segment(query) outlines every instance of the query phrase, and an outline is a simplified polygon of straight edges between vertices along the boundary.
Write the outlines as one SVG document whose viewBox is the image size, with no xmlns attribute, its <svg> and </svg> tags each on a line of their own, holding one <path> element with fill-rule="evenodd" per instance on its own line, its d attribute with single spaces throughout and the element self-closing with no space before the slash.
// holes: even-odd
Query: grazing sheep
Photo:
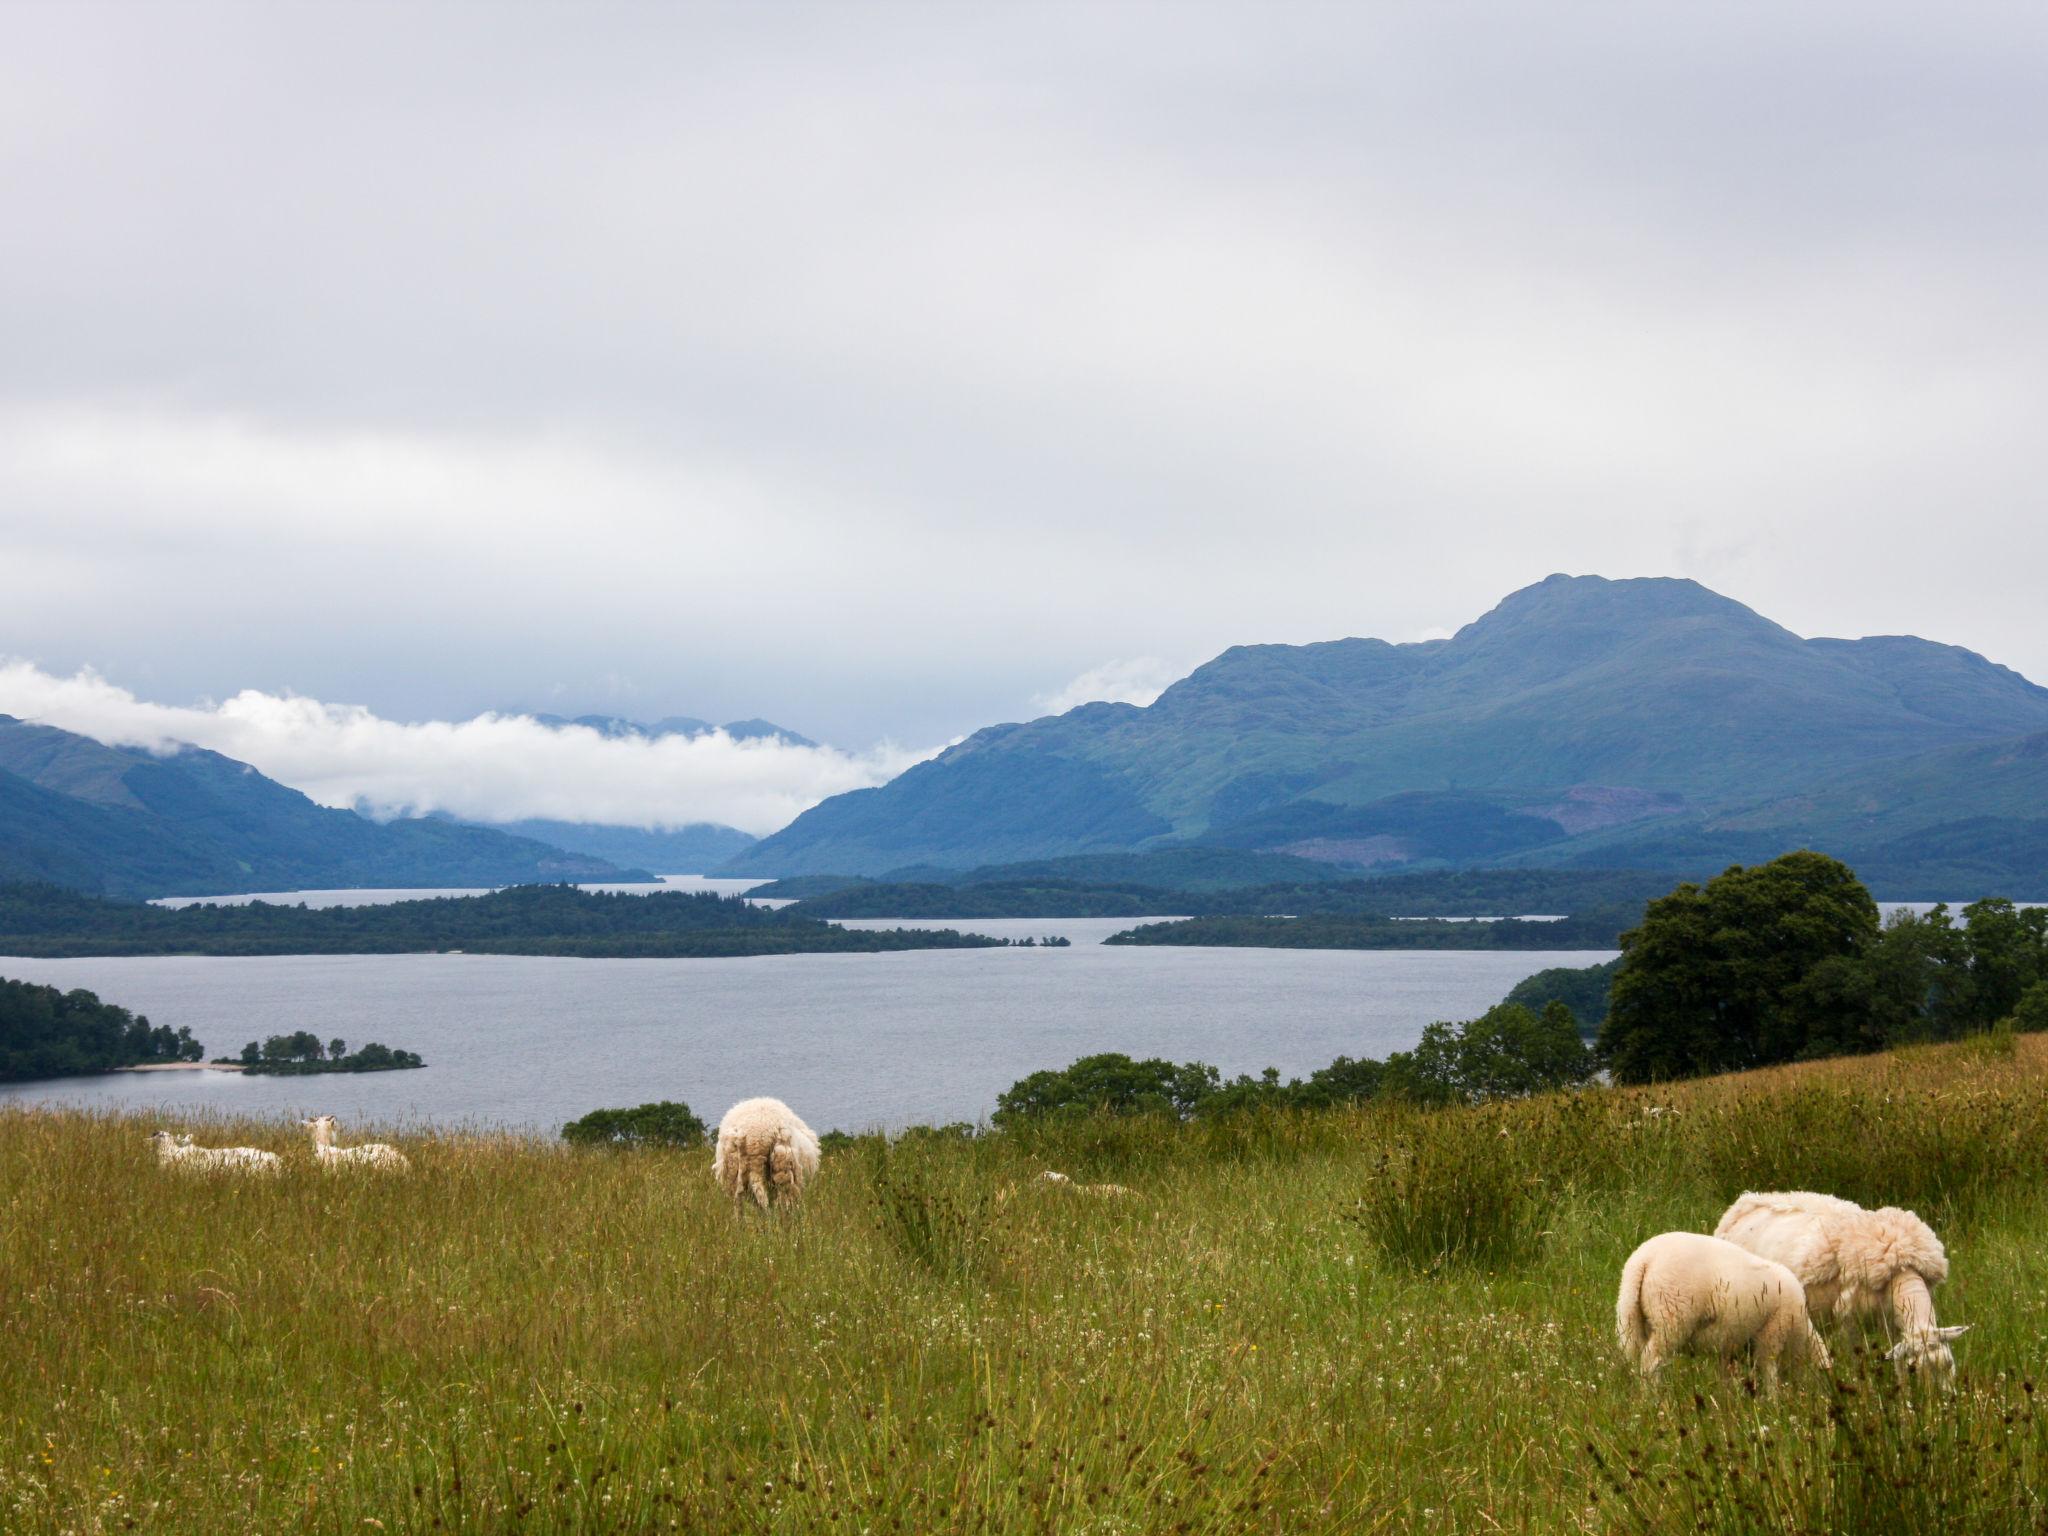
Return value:
<svg viewBox="0 0 2048 1536">
<path fill-rule="evenodd" d="M 758 1207 L 766 1211 L 772 1203 L 799 1201 L 806 1183 L 818 1171 L 821 1155 L 818 1137 L 787 1105 L 771 1097 L 759 1097 L 740 1101 L 726 1112 L 717 1128 L 713 1178 L 738 1205 L 749 1193 Z"/>
<path fill-rule="evenodd" d="M 316 1159 L 325 1168 L 369 1167 L 386 1171 L 401 1172 L 410 1170 L 409 1160 L 395 1147 L 381 1143 L 367 1143 L 344 1148 L 333 1145 L 336 1118 L 330 1114 L 301 1121 L 311 1131 Z"/>
<path fill-rule="evenodd" d="M 154 1145 L 161 1165 L 196 1171 L 230 1171 L 272 1175 L 282 1173 L 282 1160 L 274 1153 L 250 1147 L 207 1148 L 195 1146 L 189 1134 L 174 1138 L 169 1132 L 160 1130 L 148 1138 Z"/>
<path fill-rule="evenodd" d="M 1695 1347 L 1728 1358 L 1748 1348 L 1767 1386 L 1775 1386 L 1780 1362 L 1810 1362 L 1825 1370 L 1832 1366 L 1826 1347 L 1810 1324 L 1803 1287 L 1789 1269 L 1720 1238 L 1685 1232 L 1666 1232 L 1642 1243 L 1625 1263 L 1616 1308 L 1617 1335 L 1624 1354 L 1647 1378 L 1676 1353 Z"/>
<path fill-rule="evenodd" d="M 1938 1236 L 1911 1211 L 1887 1206 L 1873 1211 L 1834 1196 L 1804 1192 L 1745 1193 L 1721 1217 L 1716 1234 L 1750 1251 L 1785 1265 L 1802 1281 L 1811 1313 L 1842 1320 L 1861 1315 L 1881 1315 L 1899 1336 L 1889 1355 L 1900 1371 L 1925 1370 L 1945 1382 L 1953 1378 L 1954 1359 L 1948 1344 L 1969 1326 L 1939 1327 L 1935 1319 L 1931 1290 L 1948 1278 L 1948 1261 Z"/>
</svg>

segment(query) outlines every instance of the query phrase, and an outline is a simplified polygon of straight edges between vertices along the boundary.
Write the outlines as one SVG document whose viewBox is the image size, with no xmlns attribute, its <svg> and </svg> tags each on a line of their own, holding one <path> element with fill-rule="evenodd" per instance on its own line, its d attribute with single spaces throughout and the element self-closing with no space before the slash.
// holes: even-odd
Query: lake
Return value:
<svg viewBox="0 0 2048 1536">
<path fill-rule="evenodd" d="M 733 1100 L 761 1092 L 786 1098 L 820 1131 L 980 1120 L 993 1109 L 996 1095 L 1026 1073 L 1102 1050 L 1210 1062 L 1229 1075 L 1270 1066 L 1301 1076 L 1340 1055 L 1379 1057 L 1413 1045 L 1428 1022 L 1472 1018 L 1540 968 L 1598 964 L 1615 952 L 1430 952 L 1101 947 L 1108 935 L 1152 918 L 846 919 L 848 928 L 946 927 L 1010 938 L 1067 936 L 1072 948 L 674 960 L 617 960 L 467 955 L 0 959 L 0 975 L 95 992 L 168 1026 L 189 1025 L 211 1056 L 236 1053 L 245 1041 L 297 1029 L 417 1051 L 431 1064 L 420 1071 L 315 1078 L 249 1078 L 219 1071 L 130 1074 L 0 1086 L 0 1100 L 159 1109 L 170 1120 L 195 1111 L 264 1115 L 332 1111 L 346 1122 L 471 1124 L 551 1131 L 589 1109 L 679 1097 L 710 1120 Z M 329 907 L 478 892 L 468 889 L 360 889 L 167 899 L 166 904 L 267 900 Z M 745 891 L 760 882 L 671 874 L 657 883 L 599 889 Z M 1883 910 L 1927 909 L 1932 903 L 1882 903 Z"/>
<path fill-rule="evenodd" d="M 1547 966 L 1596 964 L 1612 952 L 1417 952 L 1103 947 L 1099 940 L 1131 919 L 1009 919 L 958 924 L 1004 937 L 1067 933 L 1074 947 L 723 959 L 635 960 L 466 955 L 0 959 L 0 975 L 97 993 L 168 1026 L 189 1025 L 211 1056 L 235 1053 L 246 1040 L 298 1029 L 417 1051 L 431 1064 L 423 1070 L 304 1079 L 203 1072 L 122 1074 L 0 1087 L 0 1102 L 51 1102 L 160 1111 L 169 1125 L 195 1111 L 263 1115 L 335 1112 L 347 1137 L 367 1122 L 495 1125 L 549 1131 L 593 1108 L 681 1098 L 710 1121 L 734 1100 L 763 1092 L 787 1099 L 819 1131 L 982 1119 L 1015 1079 L 1101 1050 L 1209 1061 L 1229 1074 L 1272 1066 L 1299 1076 L 1341 1055 L 1378 1056 L 1413 1045 L 1429 1021 L 1475 1017 L 1524 977 Z"/>
</svg>

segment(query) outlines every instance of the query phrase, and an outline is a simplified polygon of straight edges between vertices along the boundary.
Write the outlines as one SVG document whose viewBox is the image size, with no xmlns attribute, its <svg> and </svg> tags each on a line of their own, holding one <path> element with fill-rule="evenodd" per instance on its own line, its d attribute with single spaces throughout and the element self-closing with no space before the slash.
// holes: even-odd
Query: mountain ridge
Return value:
<svg viewBox="0 0 2048 1536">
<path fill-rule="evenodd" d="M 43 880 L 112 896 L 209 895 L 253 890 L 364 886 L 501 885 L 542 881 L 628 879 L 644 872 L 497 831 L 429 817 L 378 823 L 349 811 L 323 807 L 239 761 L 190 745 L 165 753 L 106 745 L 86 736 L 0 714 L 0 878 Z"/>
<path fill-rule="evenodd" d="M 1795 798 L 1888 764 L 2048 731 L 2048 690 L 1964 648 L 1910 636 L 1808 639 L 1689 579 L 1555 576 L 1517 591 L 1446 639 L 1404 643 L 1357 637 L 1301 645 L 1233 645 L 1164 691 L 1152 705 L 1089 704 L 1058 716 L 991 726 L 880 788 L 829 799 L 728 863 L 722 872 L 871 874 L 912 863 L 958 866 L 1195 842 L 1305 853 L 1373 866 L 1445 866 L 1508 858 L 1524 861 L 1629 841 L 1616 827 L 1693 824 Z M 1965 802 L 1949 818 L 1980 814 Z"/>
</svg>

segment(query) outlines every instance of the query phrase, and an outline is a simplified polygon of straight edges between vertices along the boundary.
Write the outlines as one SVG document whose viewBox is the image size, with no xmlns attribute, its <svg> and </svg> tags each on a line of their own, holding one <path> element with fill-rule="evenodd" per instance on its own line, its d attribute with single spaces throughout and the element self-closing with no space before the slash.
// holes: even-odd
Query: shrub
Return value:
<svg viewBox="0 0 2048 1536">
<path fill-rule="evenodd" d="M 658 1146 L 692 1148 L 701 1145 L 707 1137 L 707 1127 L 684 1103 L 660 1100 L 631 1108 L 595 1110 L 563 1126 L 562 1137 L 573 1144 L 589 1146 L 630 1147 Z"/>
<path fill-rule="evenodd" d="M 986 1274 L 997 1257 L 995 1189 L 982 1160 L 971 1156 L 932 1156 L 947 1139 L 958 1144 L 963 1138 L 925 1137 L 895 1143 L 878 1140 L 871 1156 L 878 1226 L 908 1260 L 942 1279 L 960 1279 Z"/>
<path fill-rule="evenodd" d="M 2024 992 L 2016 1005 L 2010 1021 L 2013 1028 L 2022 1033 L 2048 1032 L 2048 979 L 2036 983 Z"/>
<path fill-rule="evenodd" d="M 1169 1114 L 1184 1118 L 1219 1087 L 1217 1070 L 1199 1062 L 1180 1065 L 1156 1058 L 1139 1061 L 1121 1053 L 1103 1053 L 1078 1059 L 1066 1069 L 1035 1072 L 999 1095 L 993 1119 L 998 1126 L 1021 1119 L 1106 1111 L 1121 1114 Z"/>
<path fill-rule="evenodd" d="M 1414 1051 L 1396 1053 L 1387 1062 L 1379 1091 L 1420 1103 L 1442 1104 L 1514 1097 L 1585 1083 L 1595 1075 L 1597 1064 L 1580 1035 L 1569 1007 L 1554 1000 L 1538 1014 L 1516 1002 L 1497 1005 L 1478 1019 L 1455 1025 L 1440 1022 L 1428 1025 Z"/>
<path fill-rule="evenodd" d="M 1454 1264 L 1499 1269 L 1525 1264 L 1537 1255 L 1553 1198 L 1543 1178 L 1525 1167 L 1521 1149 L 1498 1112 L 1483 1110 L 1466 1114 L 1418 1116 L 1408 1134 L 1382 1154 L 1352 1215 L 1385 1259 L 1423 1273 Z"/>
</svg>

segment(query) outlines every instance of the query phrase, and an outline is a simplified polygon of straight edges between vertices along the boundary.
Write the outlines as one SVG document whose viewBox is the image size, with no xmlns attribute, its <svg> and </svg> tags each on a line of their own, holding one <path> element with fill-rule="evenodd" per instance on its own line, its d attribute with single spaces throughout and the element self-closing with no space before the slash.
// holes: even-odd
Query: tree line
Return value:
<svg viewBox="0 0 2048 1536">
<path fill-rule="evenodd" d="M 186 1027 L 152 1026 L 148 1018 L 102 1000 L 86 989 L 61 990 L 52 986 L 0 979 L 0 1080 L 15 1081 L 96 1073 L 127 1066 L 200 1061 L 204 1051 Z"/>
<path fill-rule="evenodd" d="M 344 1038 L 335 1037 L 324 1047 L 313 1031 L 301 1030 L 246 1043 L 237 1058 L 216 1058 L 224 1064 L 239 1064 L 250 1074 L 293 1075 L 339 1072 L 364 1072 L 425 1067 L 424 1061 L 417 1053 L 393 1049 L 372 1041 L 351 1053 Z"/>
<path fill-rule="evenodd" d="M 178 954 L 230 955 L 462 952 L 610 957 L 713 957 L 822 952 L 874 952 L 938 948 L 1001 947 L 1005 941 L 948 930 L 857 931 L 709 893 L 605 893 L 557 885 L 518 886 L 483 895 L 324 908 L 263 903 L 168 908 L 103 899 L 48 885 L 0 885 L 0 953 L 39 956 Z"/>
<path fill-rule="evenodd" d="M 1884 924 L 1868 891 L 1845 864 L 1824 855 L 1802 850 L 1755 867 L 1734 867 L 1703 885 L 1687 883 L 1649 904 L 1641 923 L 1621 936 L 1622 952 L 1597 1046 L 1601 1059 L 1618 1082 L 1648 1082 L 1956 1038 L 2003 1026 L 2019 1031 L 2048 1030 L 2048 908 L 2021 908 L 2001 897 L 1972 902 L 1956 917 L 1944 904 L 1926 914 L 1902 913 Z"/>
</svg>

